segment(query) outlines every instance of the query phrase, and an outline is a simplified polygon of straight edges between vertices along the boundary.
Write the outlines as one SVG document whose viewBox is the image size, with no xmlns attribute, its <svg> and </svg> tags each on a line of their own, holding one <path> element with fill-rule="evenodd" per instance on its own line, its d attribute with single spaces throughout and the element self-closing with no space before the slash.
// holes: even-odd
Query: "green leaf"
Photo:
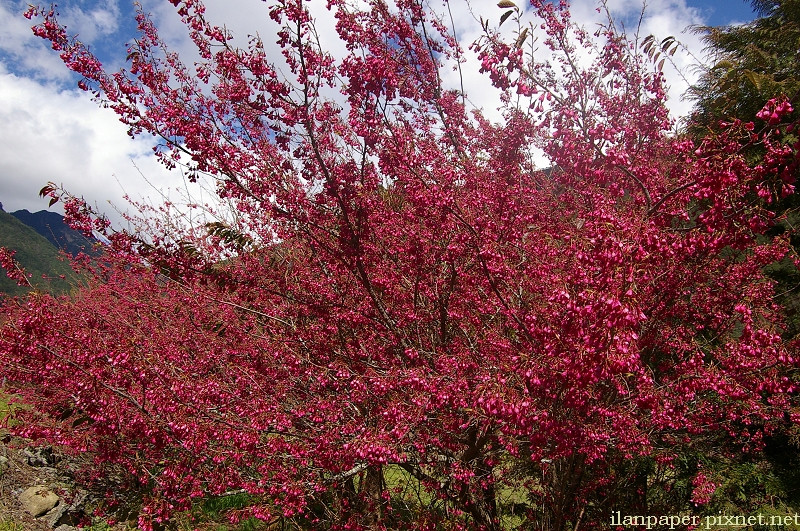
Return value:
<svg viewBox="0 0 800 531">
<path fill-rule="evenodd" d="M 751 82 L 756 89 L 760 91 L 762 86 L 762 81 L 764 77 L 750 70 L 746 70 L 744 73 L 745 77 Z"/>
</svg>

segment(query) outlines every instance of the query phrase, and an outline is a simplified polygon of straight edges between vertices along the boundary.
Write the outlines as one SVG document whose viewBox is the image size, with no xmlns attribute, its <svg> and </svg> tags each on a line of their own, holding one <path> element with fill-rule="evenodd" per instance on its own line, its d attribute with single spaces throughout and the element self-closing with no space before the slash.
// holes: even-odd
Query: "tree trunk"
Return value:
<svg viewBox="0 0 800 531">
<path fill-rule="evenodd" d="M 368 527 L 372 527 L 383 521 L 385 514 L 385 507 L 387 500 L 383 498 L 384 484 L 383 470 L 381 465 L 374 465 L 366 468 L 361 477 L 360 488 L 360 502 L 362 506 L 362 524 Z"/>
</svg>

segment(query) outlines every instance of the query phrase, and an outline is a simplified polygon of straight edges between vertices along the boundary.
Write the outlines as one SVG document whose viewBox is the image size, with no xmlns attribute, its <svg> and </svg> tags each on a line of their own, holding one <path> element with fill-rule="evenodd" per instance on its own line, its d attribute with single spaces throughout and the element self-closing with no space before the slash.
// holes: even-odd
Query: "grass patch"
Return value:
<svg viewBox="0 0 800 531">
<path fill-rule="evenodd" d="M 22 407 L 20 404 L 12 402 L 13 395 L 9 395 L 2 389 L 0 389 L 0 434 L 6 433 L 2 426 L 14 427 L 20 423 L 14 418 L 14 412 Z M 1 527 L 0 531 L 4 531 Z"/>
<path fill-rule="evenodd" d="M 268 528 L 268 523 L 262 521 L 255 518 L 249 518 L 241 521 L 236 524 L 230 524 L 228 512 L 244 509 L 256 502 L 255 498 L 247 493 L 237 493 L 226 496 L 211 497 L 198 502 L 194 509 L 176 518 L 177 529 L 181 531 L 190 531 L 196 529 L 207 531 L 256 531 Z"/>
<path fill-rule="evenodd" d="M 384 481 L 387 489 L 392 494 L 392 498 L 398 497 L 405 502 L 424 507 L 427 507 L 436 501 L 435 497 L 415 478 L 408 472 L 398 465 L 389 465 L 384 468 Z"/>
<path fill-rule="evenodd" d="M 395 512 L 401 520 L 414 521 L 415 515 L 421 511 L 438 513 L 446 518 L 448 511 L 448 502 L 437 497 L 435 493 L 426 488 L 415 478 L 401 467 L 396 465 L 390 465 L 383 468 L 385 485 L 391 496 L 390 502 Z M 527 521 L 526 514 L 531 507 L 529 492 L 524 486 L 522 477 L 511 480 L 507 477 L 505 481 L 498 481 L 495 485 L 495 498 L 502 529 L 515 530 L 524 529 Z M 512 464 L 510 460 L 504 467 L 507 475 Z"/>
<path fill-rule="evenodd" d="M 10 424 L 13 420 L 12 410 L 12 406 L 9 402 L 10 397 L 0 388 L 0 434 L 4 433 L 3 427 L 6 423 Z M 5 527 L 2 526 L 5 524 L 0 524 L 0 531 L 7 531 Z"/>
<path fill-rule="evenodd" d="M 16 523 L 10 520 L 0 520 L 0 531 L 24 531 L 22 527 Z"/>
<path fill-rule="evenodd" d="M 217 518 L 224 515 L 227 511 L 242 509 L 250 505 L 253 500 L 251 495 L 247 493 L 238 493 L 226 496 L 208 498 L 200 504 L 200 510 L 203 515 L 210 518 Z"/>
<path fill-rule="evenodd" d="M 0 418 L 4 418 L 10 413 L 10 409 L 9 398 L 1 389 L 0 392 Z"/>
</svg>

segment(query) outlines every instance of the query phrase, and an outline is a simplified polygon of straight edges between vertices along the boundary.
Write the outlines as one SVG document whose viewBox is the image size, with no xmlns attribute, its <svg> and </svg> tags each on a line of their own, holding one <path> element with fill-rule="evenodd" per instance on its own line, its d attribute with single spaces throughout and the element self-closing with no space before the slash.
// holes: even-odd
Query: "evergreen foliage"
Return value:
<svg viewBox="0 0 800 531">
<path fill-rule="evenodd" d="M 704 34 L 704 41 L 711 53 L 713 65 L 704 72 L 699 81 L 689 92 L 689 96 L 696 100 L 696 107 L 688 123 L 688 130 L 695 136 L 704 136 L 709 131 L 718 131 L 720 120 L 757 121 L 756 116 L 767 100 L 785 93 L 795 104 L 800 86 L 800 3 L 796 0 L 753 0 L 751 4 L 760 17 L 749 23 L 738 26 L 698 27 L 696 31 Z"/>
</svg>

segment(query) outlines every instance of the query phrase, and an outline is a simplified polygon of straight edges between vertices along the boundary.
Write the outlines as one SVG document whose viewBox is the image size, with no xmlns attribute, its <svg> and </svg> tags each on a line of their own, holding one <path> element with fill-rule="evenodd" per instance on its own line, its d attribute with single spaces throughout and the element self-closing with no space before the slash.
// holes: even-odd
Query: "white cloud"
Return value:
<svg viewBox="0 0 800 531">
<path fill-rule="evenodd" d="M 39 79 L 66 81 L 71 79 L 71 75 L 63 65 L 58 56 L 42 39 L 34 36 L 31 30 L 32 23 L 22 16 L 29 6 L 25 0 L 0 0 L 0 18 L 3 22 L 0 26 L 0 53 L 13 60 L 13 70 L 26 73 Z M 120 11 L 117 0 L 109 0 L 99 6 L 93 3 L 87 6 L 82 2 L 73 0 L 64 2 L 65 6 L 59 9 L 61 22 L 72 36 L 76 34 L 83 43 L 91 46 L 99 40 L 112 34 L 119 28 Z"/>
<path fill-rule="evenodd" d="M 134 199 L 154 195 L 154 191 L 140 174 L 139 170 L 148 180 L 165 188 L 183 186 L 183 181 L 179 173 L 166 171 L 152 155 L 152 140 L 147 138 L 129 139 L 126 129 L 109 110 L 100 108 L 81 90 L 64 90 L 55 85 L 42 83 L 0 70 L 0 177 L 3 191 L 0 197 L 7 212 L 24 208 L 35 211 L 47 208 L 47 201 L 37 196 L 37 191 L 49 181 L 64 185 L 67 190 L 97 206 L 115 221 L 121 220 L 107 202 L 111 201 L 124 210 L 126 203 L 122 198 L 126 191 Z"/>
<path fill-rule="evenodd" d="M 704 21 L 701 13 L 698 9 L 688 6 L 684 0 L 648 0 L 639 29 L 640 39 L 653 34 L 658 42 L 670 36 L 675 37 L 683 46 L 671 58 L 673 65 L 665 65 L 664 72 L 669 88 L 669 100 L 668 105 L 674 117 L 686 116 L 691 110 L 693 102 L 680 99 L 689 87 L 687 81 L 692 84 L 698 80 L 695 66 L 698 60 L 703 60 L 703 44 L 699 35 L 685 30 L 694 25 L 702 25 Z M 608 3 L 612 14 L 617 19 L 635 19 L 638 24 L 643 2 L 634 0 L 615 0 Z M 581 4 L 586 5 L 589 0 L 580 0 Z M 629 32 L 637 29 L 628 25 Z"/>
<path fill-rule="evenodd" d="M 68 3 L 61 19 L 70 34 L 77 34 L 80 40 L 85 43 L 93 43 L 100 37 L 112 34 L 119 28 L 120 11 L 117 0 L 107 0 L 99 6 L 93 5 L 87 9 L 73 3 Z"/>
<path fill-rule="evenodd" d="M 47 206 L 36 194 L 47 181 L 62 183 L 70 190 L 103 207 L 108 199 L 124 207 L 122 184 L 132 197 L 156 195 L 134 167 L 134 163 L 149 180 L 161 187 L 184 186 L 180 174 L 163 170 L 152 155 L 152 140 L 147 138 L 130 139 L 112 111 L 98 108 L 85 93 L 76 89 L 64 89 L 63 81 L 72 79 L 56 54 L 30 32 L 30 22 L 20 16 L 24 2 L 0 0 L 0 55 L 0 175 L 0 199 L 8 210 L 23 208 L 38 210 Z M 282 58 L 274 42 L 276 26 L 268 17 L 268 7 L 262 2 L 243 0 L 207 0 L 207 16 L 211 22 L 225 26 L 236 35 L 235 45 L 246 46 L 248 34 L 260 34 L 271 57 L 280 65 Z M 495 109 L 500 104 L 486 76 L 477 74 L 479 64 L 469 46 L 480 34 L 480 25 L 466 6 L 453 3 L 451 10 L 468 62 L 462 66 L 464 86 L 473 104 L 484 109 L 491 118 L 498 119 Z M 698 11 L 687 6 L 684 0 L 649 0 L 641 30 L 642 37 L 653 32 L 659 39 L 674 34 L 699 56 L 702 46 L 696 35 L 681 33 L 686 26 L 703 22 Z M 119 5 L 116 1 L 102 5 L 73 1 L 62 12 L 71 32 L 79 32 L 84 43 L 103 42 L 121 26 Z M 197 54 L 172 6 L 165 2 L 145 0 L 144 7 L 151 12 L 164 40 L 186 56 L 190 66 Z M 335 20 L 322 3 L 314 4 L 313 12 L 321 17 L 318 26 L 321 41 L 336 57 L 345 53 L 335 34 Z M 638 0 L 611 0 L 609 5 L 613 15 L 630 29 L 637 22 L 641 5 Z M 595 10 L 594 0 L 574 0 L 571 10 L 575 20 L 591 29 L 602 17 Z M 678 99 L 687 86 L 678 76 L 668 72 L 673 113 L 687 113 L 691 104 Z M 475 4 L 476 15 L 498 19 L 499 11 L 494 0 Z M 456 71 L 443 71 L 448 86 L 458 87 L 461 82 Z M 693 59 L 679 51 L 674 58 L 677 66 L 685 70 Z M 118 50 L 107 52 L 111 54 L 124 53 L 123 40 L 117 43 Z"/>
<path fill-rule="evenodd" d="M 70 78 L 70 74 L 64 67 L 57 54 L 50 50 L 41 39 L 36 38 L 31 31 L 30 22 L 22 16 L 26 6 L 24 3 L 0 0 L 0 20 L 4 20 L 0 27 L 0 52 L 12 58 L 15 64 L 15 69 L 26 71 L 39 78 L 54 79 L 64 81 Z"/>
<path fill-rule="evenodd" d="M 680 98 L 697 78 L 697 73 L 693 67 L 703 56 L 703 45 L 699 36 L 685 29 L 691 26 L 704 24 L 702 14 L 698 9 L 688 6 L 684 0 L 648 0 L 642 17 L 643 0 L 608 0 L 606 4 L 617 26 L 631 35 L 638 32 L 640 40 L 652 33 L 659 41 L 672 35 L 683 45 L 670 59 L 673 64 L 666 63 L 664 72 L 669 90 L 668 106 L 675 118 L 687 115 L 692 107 L 691 101 L 684 101 Z M 486 115 L 493 119 L 500 119 L 496 110 L 500 102 L 486 75 L 478 75 L 479 65 L 475 53 L 466 49 L 483 33 L 477 17 L 489 20 L 491 28 L 496 26 L 503 11 L 493 2 L 474 2 L 470 8 L 451 7 L 453 18 L 467 61 L 462 67 L 464 87 L 472 103 L 483 108 Z M 601 24 L 607 24 L 606 12 L 598 12 L 598 2 L 594 0 L 572 0 L 570 7 L 572 20 L 591 34 Z M 458 88 L 461 81 L 459 74 L 448 69 L 442 74 L 446 83 L 450 88 Z M 508 39 L 514 29 L 514 23 L 508 20 L 502 28 Z M 537 53 L 539 61 L 551 55 L 541 44 Z M 447 26 L 450 27 L 449 14 L 442 8 L 436 8 L 441 12 Z M 531 21 L 533 16 L 529 9 L 522 17 L 523 24 Z M 579 50 L 579 58 L 584 66 L 588 66 L 588 57 Z M 518 0 L 518 6 L 525 4 L 524 0 Z"/>
</svg>

